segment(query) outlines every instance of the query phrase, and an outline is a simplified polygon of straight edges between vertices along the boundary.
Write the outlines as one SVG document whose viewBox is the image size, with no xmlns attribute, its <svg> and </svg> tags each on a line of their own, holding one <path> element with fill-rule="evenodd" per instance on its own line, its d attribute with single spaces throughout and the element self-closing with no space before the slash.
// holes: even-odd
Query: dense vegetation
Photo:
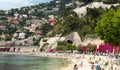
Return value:
<svg viewBox="0 0 120 70">
<path fill-rule="evenodd" d="M 120 3 L 120 0 L 78 0 L 81 2 L 85 2 L 85 4 L 87 4 L 93 2 L 102 2 L 106 4 L 109 4 Z"/>
<path fill-rule="evenodd" d="M 61 52 L 66 52 L 66 51 L 71 52 L 75 50 L 79 51 L 80 53 L 84 52 L 82 48 L 84 46 L 80 45 L 76 46 L 72 44 L 65 41 L 60 41 L 59 43 L 58 41 L 58 46 L 56 47 L 56 51 L 61 51 L 59 52 L 63 51 Z M 97 46 L 89 43 L 86 47 L 86 52 L 89 53 L 93 52 L 94 54 L 95 50 L 96 52 Z M 68 51 L 68 50 L 69 50 L 70 51 Z"/>
<path fill-rule="evenodd" d="M 74 51 L 72 50 L 77 50 L 77 47 L 74 45 L 65 41 L 60 41 L 59 43 L 58 41 L 58 46 L 56 48 L 57 51 L 65 51 L 69 50 Z"/>
<path fill-rule="evenodd" d="M 42 34 L 43 32 L 43 36 L 44 36 L 54 27 L 50 25 L 46 23 L 45 25 L 44 23 L 41 29 L 43 30 Z"/>
<path fill-rule="evenodd" d="M 120 18 L 120 8 L 116 9 L 118 10 L 111 9 L 106 13 L 102 15 L 101 19 L 99 20 L 97 24 L 96 31 L 98 35 L 98 37 L 99 35 L 101 39 L 102 39 L 107 43 L 109 43 L 113 45 L 118 45 L 116 46 L 120 45 L 120 35 L 119 37 L 120 33 L 120 20 L 119 22 Z"/>
</svg>

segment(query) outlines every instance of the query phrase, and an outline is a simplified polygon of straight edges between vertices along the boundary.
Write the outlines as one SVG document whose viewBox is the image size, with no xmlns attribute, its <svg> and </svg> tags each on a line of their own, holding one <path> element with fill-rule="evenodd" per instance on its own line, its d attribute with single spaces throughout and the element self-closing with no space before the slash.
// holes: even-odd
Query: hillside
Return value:
<svg viewBox="0 0 120 70">
<path fill-rule="evenodd" d="M 88 0 L 90 1 L 84 0 L 54 0 L 47 3 L 42 3 L 35 5 L 31 6 L 27 6 L 19 8 L 14 8 L 10 10 L 0 10 L 0 40 L 9 41 L 21 40 L 20 33 L 23 33 L 23 37 L 22 38 L 26 39 L 25 43 L 29 44 L 29 38 L 35 42 L 31 44 L 34 45 L 39 45 L 39 42 L 42 37 L 50 36 L 55 37 L 53 36 L 60 35 L 65 36 L 74 31 L 78 32 L 81 37 L 82 35 L 82 38 L 89 37 L 96 37 L 96 35 L 94 31 L 94 29 L 96 25 L 97 20 L 99 20 L 100 16 L 104 13 L 108 11 L 108 8 L 106 8 L 100 7 L 103 6 L 103 3 L 106 7 L 106 3 L 109 7 L 110 8 L 117 9 L 117 7 L 112 5 L 112 4 L 117 5 L 119 4 L 115 4 L 120 2 L 119 0 Z M 80 13 L 81 11 L 85 13 Z M 24 35 L 25 32 L 25 37 Z M 96 5 L 97 3 L 97 7 Z M 19 45 L 21 45 L 20 43 Z M 79 11 L 76 11 L 77 10 Z M 80 17 L 81 16 L 83 17 Z"/>
<path fill-rule="evenodd" d="M 101 15 L 106 12 L 110 9 L 112 8 L 113 9 L 117 9 L 117 8 L 119 5 L 119 3 L 115 4 L 105 4 L 102 2 L 92 2 L 84 6 L 78 7 L 72 10 L 68 15 L 63 17 L 59 20 L 58 21 L 51 32 L 48 33 L 48 36 L 62 35 L 65 36 L 74 31 L 77 31 L 79 34 L 83 39 L 89 37 L 97 37 L 95 31 L 94 33 L 94 29 L 96 26 L 97 21 L 99 20 Z"/>
</svg>

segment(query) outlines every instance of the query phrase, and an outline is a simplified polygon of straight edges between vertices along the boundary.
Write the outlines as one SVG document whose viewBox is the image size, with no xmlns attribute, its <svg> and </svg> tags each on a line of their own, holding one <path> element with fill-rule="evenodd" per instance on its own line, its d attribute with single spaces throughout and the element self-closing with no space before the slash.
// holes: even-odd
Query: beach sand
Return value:
<svg viewBox="0 0 120 70">
<path fill-rule="evenodd" d="M 34 56 L 52 57 L 55 58 L 64 58 L 70 61 L 71 61 L 71 63 L 64 67 L 64 66 L 58 69 L 55 70 L 73 70 L 74 65 L 77 64 L 78 68 L 78 70 L 91 70 L 91 65 L 88 60 L 91 56 L 92 59 L 91 61 L 95 61 L 93 62 L 98 61 L 99 58 L 102 58 L 103 61 L 102 64 L 110 60 L 109 57 L 103 56 L 98 56 L 94 57 L 94 55 L 89 55 L 81 54 L 77 54 L 63 53 L 49 53 L 39 52 L 35 53 L 37 52 L 32 53 L 28 53 L 18 52 L 0 52 L 0 54 L 12 54 L 19 55 L 17 54 L 21 55 Z M 83 63 L 81 67 L 81 61 Z M 110 61 L 109 64 L 110 66 Z"/>
</svg>

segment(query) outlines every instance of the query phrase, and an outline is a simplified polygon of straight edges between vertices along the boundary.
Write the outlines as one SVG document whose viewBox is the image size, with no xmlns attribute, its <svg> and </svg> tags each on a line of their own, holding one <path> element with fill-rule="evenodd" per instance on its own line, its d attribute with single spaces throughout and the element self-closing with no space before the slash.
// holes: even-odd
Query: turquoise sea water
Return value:
<svg viewBox="0 0 120 70">
<path fill-rule="evenodd" d="M 59 68 L 63 66 L 66 66 L 71 62 L 66 60 L 67 59 L 57 58 L 43 57 L 32 56 L 20 55 L 12 55 L 4 54 L 0 54 L 0 70 L 55 70 L 53 69 L 59 70 Z"/>
</svg>

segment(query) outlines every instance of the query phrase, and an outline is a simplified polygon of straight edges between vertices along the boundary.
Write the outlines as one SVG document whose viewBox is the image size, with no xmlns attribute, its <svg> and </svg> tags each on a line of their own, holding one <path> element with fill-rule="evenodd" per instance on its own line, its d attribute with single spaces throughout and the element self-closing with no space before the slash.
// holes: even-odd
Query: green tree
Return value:
<svg viewBox="0 0 120 70">
<path fill-rule="evenodd" d="M 56 50 L 61 51 L 66 51 L 68 49 L 64 46 L 60 45 L 61 46 L 58 46 L 57 45 Z"/>
<path fill-rule="evenodd" d="M 43 30 L 43 36 L 45 36 L 48 32 L 52 30 L 53 26 L 51 26 L 51 25 L 47 23 L 43 25 L 41 29 Z"/>
<path fill-rule="evenodd" d="M 66 51 L 67 49 L 67 45 L 68 45 L 66 41 L 59 41 L 58 43 L 58 47 L 57 45 L 56 50 L 61 51 Z"/>
<path fill-rule="evenodd" d="M 34 32 L 29 32 L 29 30 L 25 30 L 24 32 L 25 34 L 25 38 L 27 38 L 34 35 Z"/>
<path fill-rule="evenodd" d="M 117 0 L 103 0 L 104 3 L 108 4 L 112 4 L 117 3 Z"/>
<path fill-rule="evenodd" d="M 92 28 L 88 25 L 84 25 L 81 30 L 81 34 L 82 36 L 86 36 L 88 34 L 92 34 L 93 32 Z"/>
<path fill-rule="evenodd" d="M 6 36 L 5 41 L 11 41 L 12 37 L 13 36 Z"/>
<path fill-rule="evenodd" d="M 120 20 L 119 22 L 120 18 L 120 9 L 119 7 L 117 11 L 116 11 L 112 9 L 111 9 L 106 13 L 102 15 L 100 20 L 99 20 L 95 29 L 96 33 L 97 31 L 98 37 L 99 35 L 101 39 L 105 41 L 105 43 L 107 43 L 115 45 L 120 45 L 120 35 L 119 37 L 120 33 Z"/>
<path fill-rule="evenodd" d="M 117 1 L 120 3 L 120 0 Z"/>
<path fill-rule="evenodd" d="M 70 51 L 77 50 L 77 47 L 75 45 L 71 44 L 69 44 L 67 50 L 72 50 Z"/>
</svg>

